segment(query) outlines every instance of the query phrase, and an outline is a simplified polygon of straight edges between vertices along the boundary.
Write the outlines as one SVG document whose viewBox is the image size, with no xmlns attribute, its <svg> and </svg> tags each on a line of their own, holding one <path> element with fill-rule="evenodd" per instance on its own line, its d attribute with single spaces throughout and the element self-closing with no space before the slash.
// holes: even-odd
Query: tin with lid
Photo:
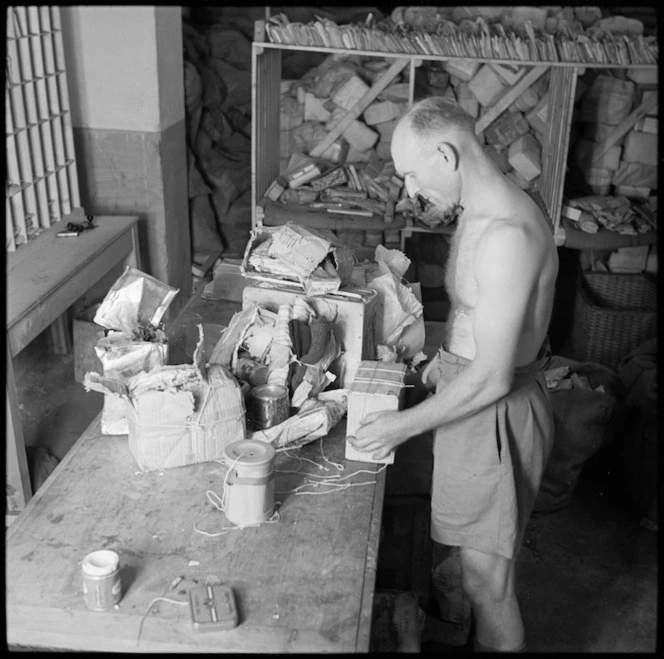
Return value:
<svg viewBox="0 0 664 659">
<path fill-rule="evenodd" d="M 87 554 L 81 564 L 84 600 L 88 608 L 95 611 L 104 611 L 112 608 L 121 601 L 122 593 L 118 554 L 110 550 L 100 550 Z"/>
</svg>

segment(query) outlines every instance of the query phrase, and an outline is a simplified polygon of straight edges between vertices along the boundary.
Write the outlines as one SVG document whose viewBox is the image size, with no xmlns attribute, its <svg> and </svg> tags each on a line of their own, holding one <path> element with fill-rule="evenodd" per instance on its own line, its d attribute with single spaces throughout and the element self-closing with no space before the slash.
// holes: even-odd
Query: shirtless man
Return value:
<svg viewBox="0 0 664 659">
<path fill-rule="evenodd" d="M 553 443 L 553 420 L 543 373 L 548 347 L 547 334 L 559 261 L 550 224 L 533 200 L 505 177 L 484 152 L 474 133 L 474 121 L 455 104 L 437 96 L 416 103 L 397 125 L 392 142 L 392 156 L 397 173 L 403 177 L 409 196 L 422 195 L 443 212 L 458 207 L 459 213 L 446 273 L 446 288 L 452 302 L 445 339 L 436 357 L 426 366 L 421 379 L 435 392 L 414 406 L 398 412 L 371 413 L 350 443 L 379 459 L 410 438 L 433 430 L 434 469 L 432 483 L 431 535 L 434 542 L 433 586 L 442 619 L 455 623 L 469 622 L 471 609 L 475 622 L 475 650 L 520 651 L 525 647 L 524 628 L 514 588 L 515 564 L 523 535 Z"/>
</svg>

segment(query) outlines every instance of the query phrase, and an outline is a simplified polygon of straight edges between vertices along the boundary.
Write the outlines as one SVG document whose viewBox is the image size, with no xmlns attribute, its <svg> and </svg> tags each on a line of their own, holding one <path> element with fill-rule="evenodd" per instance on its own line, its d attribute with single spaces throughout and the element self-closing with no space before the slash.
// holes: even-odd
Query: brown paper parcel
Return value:
<svg viewBox="0 0 664 659">
<path fill-rule="evenodd" d="M 322 229 L 316 230 L 301 226 L 293 222 L 289 222 L 284 225 L 275 227 L 264 226 L 254 229 L 246 246 L 241 268 L 243 275 L 278 284 L 285 282 L 295 283 L 302 287 L 307 296 L 321 295 L 335 292 L 349 281 L 355 261 L 352 251 L 330 232 Z"/>
<path fill-rule="evenodd" d="M 404 380 L 407 368 L 404 363 L 392 363 L 366 360 L 361 362 L 349 391 L 346 432 L 347 436 L 354 436 L 367 415 L 374 412 L 399 410 L 403 407 L 404 399 Z M 345 455 L 346 459 L 375 463 L 370 452 L 360 452 L 346 440 Z M 377 462 L 388 464 L 394 463 L 395 454 L 393 450 L 387 457 Z"/>
<path fill-rule="evenodd" d="M 123 398 L 128 422 L 128 441 L 130 450 L 140 469 L 144 471 L 156 470 L 221 459 L 228 444 L 246 438 L 245 408 L 239 383 L 229 370 L 218 364 L 211 364 L 206 368 L 203 362 L 203 345 L 202 326 L 199 325 L 199 340 L 194 355 L 194 363 L 190 365 L 163 366 L 126 378 L 122 377 L 108 378 L 95 373 L 86 374 L 84 385 L 88 389 Z"/>
</svg>

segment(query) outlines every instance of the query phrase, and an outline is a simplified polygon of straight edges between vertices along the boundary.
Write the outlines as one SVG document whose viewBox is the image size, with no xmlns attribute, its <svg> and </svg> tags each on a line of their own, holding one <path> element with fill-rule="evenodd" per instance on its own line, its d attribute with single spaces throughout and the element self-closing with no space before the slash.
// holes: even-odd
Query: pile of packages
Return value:
<svg viewBox="0 0 664 659">
<path fill-rule="evenodd" d="M 301 204 L 333 215 L 380 216 L 387 224 L 393 220 L 395 205 L 401 194 L 403 182 L 394 172 L 394 167 L 391 161 L 384 163 L 374 155 L 368 163 L 355 165 L 351 163 L 336 164 L 320 159 L 314 159 L 301 154 L 294 154 L 284 175 L 277 178 L 268 189 L 265 195 L 268 199 L 285 204 Z"/>
<path fill-rule="evenodd" d="M 596 6 L 568 7 L 507 6 L 485 7 L 424 6 L 420 7 L 396 7 L 387 19 L 380 21 L 368 20 L 361 24 L 338 25 L 325 17 L 308 23 L 291 23 L 283 13 L 272 17 L 267 25 L 268 38 L 275 43 L 454 57 L 477 57 L 510 60 L 577 62 L 581 63 L 648 64 L 657 62 L 658 48 L 656 36 L 644 37 L 644 26 L 641 21 L 623 16 L 604 17 L 601 8 Z"/>
<path fill-rule="evenodd" d="M 622 196 L 604 196 L 595 195 L 569 200 L 563 210 L 563 215 L 572 221 L 573 225 L 587 233 L 596 233 L 602 228 L 625 235 L 635 235 L 656 230 L 656 202 L 654 213 L 651 209 L 652 205 L 645 203 L 640 205 L 634 201 Z"/>
<path fill-rule="evenodd" d="M 191 364 L 167 365 L 168 341 L 159 323 L 177 290 L 135 269 L 128 267 L 101 303 L 94 320 L 108 330 L 96 347 L 104 373 L 87 372 L 84 379 L 85 389 L 103 392 L 102 434 L 128 436 L 129 449 L 141 470 L 163 469 L 222 458 L 227 444 L 245 438 L 261 439 L 278 447 L 296 447 L 327 435 L 346 413 L 353 396 L 386 396 L 393 407 L 403 399 L 391 393 L 403 385 L 402 380 L 393 382 L 389 391 L 366 375 L 392 369 L 399 378 L 424 359 L 424 324 L 418 284 L 405 285 L 403 277 L 411 262 L 400 251 L 377 247 L 374 262 L 356 263 L 353 255 L 328 232 L 312 230 L 292 223 L 280 227 L 263 227 L 253 231 L 241 267 L 247 279 L 241 307 L 206 355 L 203 325 L 198 325 L 198 339 Z M 266 384 L 283 389 L 288 415 L 268 424 L 257 423 L 255 393 Z M 363 372 L 361 386 L 354 382 L 359 371 Z"/>
</svg>

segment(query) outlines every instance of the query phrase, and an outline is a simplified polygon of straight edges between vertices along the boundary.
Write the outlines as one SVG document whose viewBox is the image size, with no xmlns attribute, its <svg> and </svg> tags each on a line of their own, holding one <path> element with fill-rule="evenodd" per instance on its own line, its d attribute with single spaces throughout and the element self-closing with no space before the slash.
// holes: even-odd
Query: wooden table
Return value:
<svg viewBox="0 0 664 659">
<path fill-rule="evenodd" d="M 58 222 L 16 251 L 7 255 L 7 267 L 6 412 L 7 512 L 13 513 L 21 511 L 32 494 L 11 360 L 43 331 L 60 319 L 70 306 L 118 264 L 131 265 L 140 269 L 137 217 L 99 217 L 93 219 L 97 229 L 83 231 L 77 238 L 60 238 L 56 234 L 66 228 L 66 222 Z"/>
<path fill-rule="evenodd" d="M 228 522 L 205 496 L 208 489 L 222 496 L 224 467 L 216 461 L 161 471 L 140 472 L 129 451 L 127 436 L 102 436 L 98 416 L 6 532 L 6 626 L 9 645 L 94 651 L 197 652 L 368 652 L 384 489 L 384 472 L 357 474 L 345 482 L 376 482 L 323 495 L 283 494 L 305 482 L 303 474 L 278 471 L 298 468 L 298 463 L 279 452 L 276 462 L 275 500 L 280 502 L 278 522 L 234 530 L 213 538 L 194 531 L 195 522 L 203 530 L 216 533 Z M 159 601 L 145 618 L 138 643 L 140 623 L 152 599 L 163 596 L 186 602 L 189 587 L 204 584 L 210 576 L 233 587 L 240 615 L 240 624 L 233 630 L 202 633 L 193 630 L 188 606 Z M 119 553 L 124 596 L 116 610 L 92 612 L 83 603 L 80 562 L 87 553 L 101 548 Z M 328 437 L 298 449 L 297 454 L 330 467 L 330 473 L 303 462 L 305 471 L 346 475 L 361 469 L 376 472 L 378 466 L 344 460 L 345 424 L 343 420 Z M 322 460 L 321 452 L 345 468 L 341 473 Z M 185 578 L 173 591 L 168 588 L 179 575 Z"/>
</svg>

